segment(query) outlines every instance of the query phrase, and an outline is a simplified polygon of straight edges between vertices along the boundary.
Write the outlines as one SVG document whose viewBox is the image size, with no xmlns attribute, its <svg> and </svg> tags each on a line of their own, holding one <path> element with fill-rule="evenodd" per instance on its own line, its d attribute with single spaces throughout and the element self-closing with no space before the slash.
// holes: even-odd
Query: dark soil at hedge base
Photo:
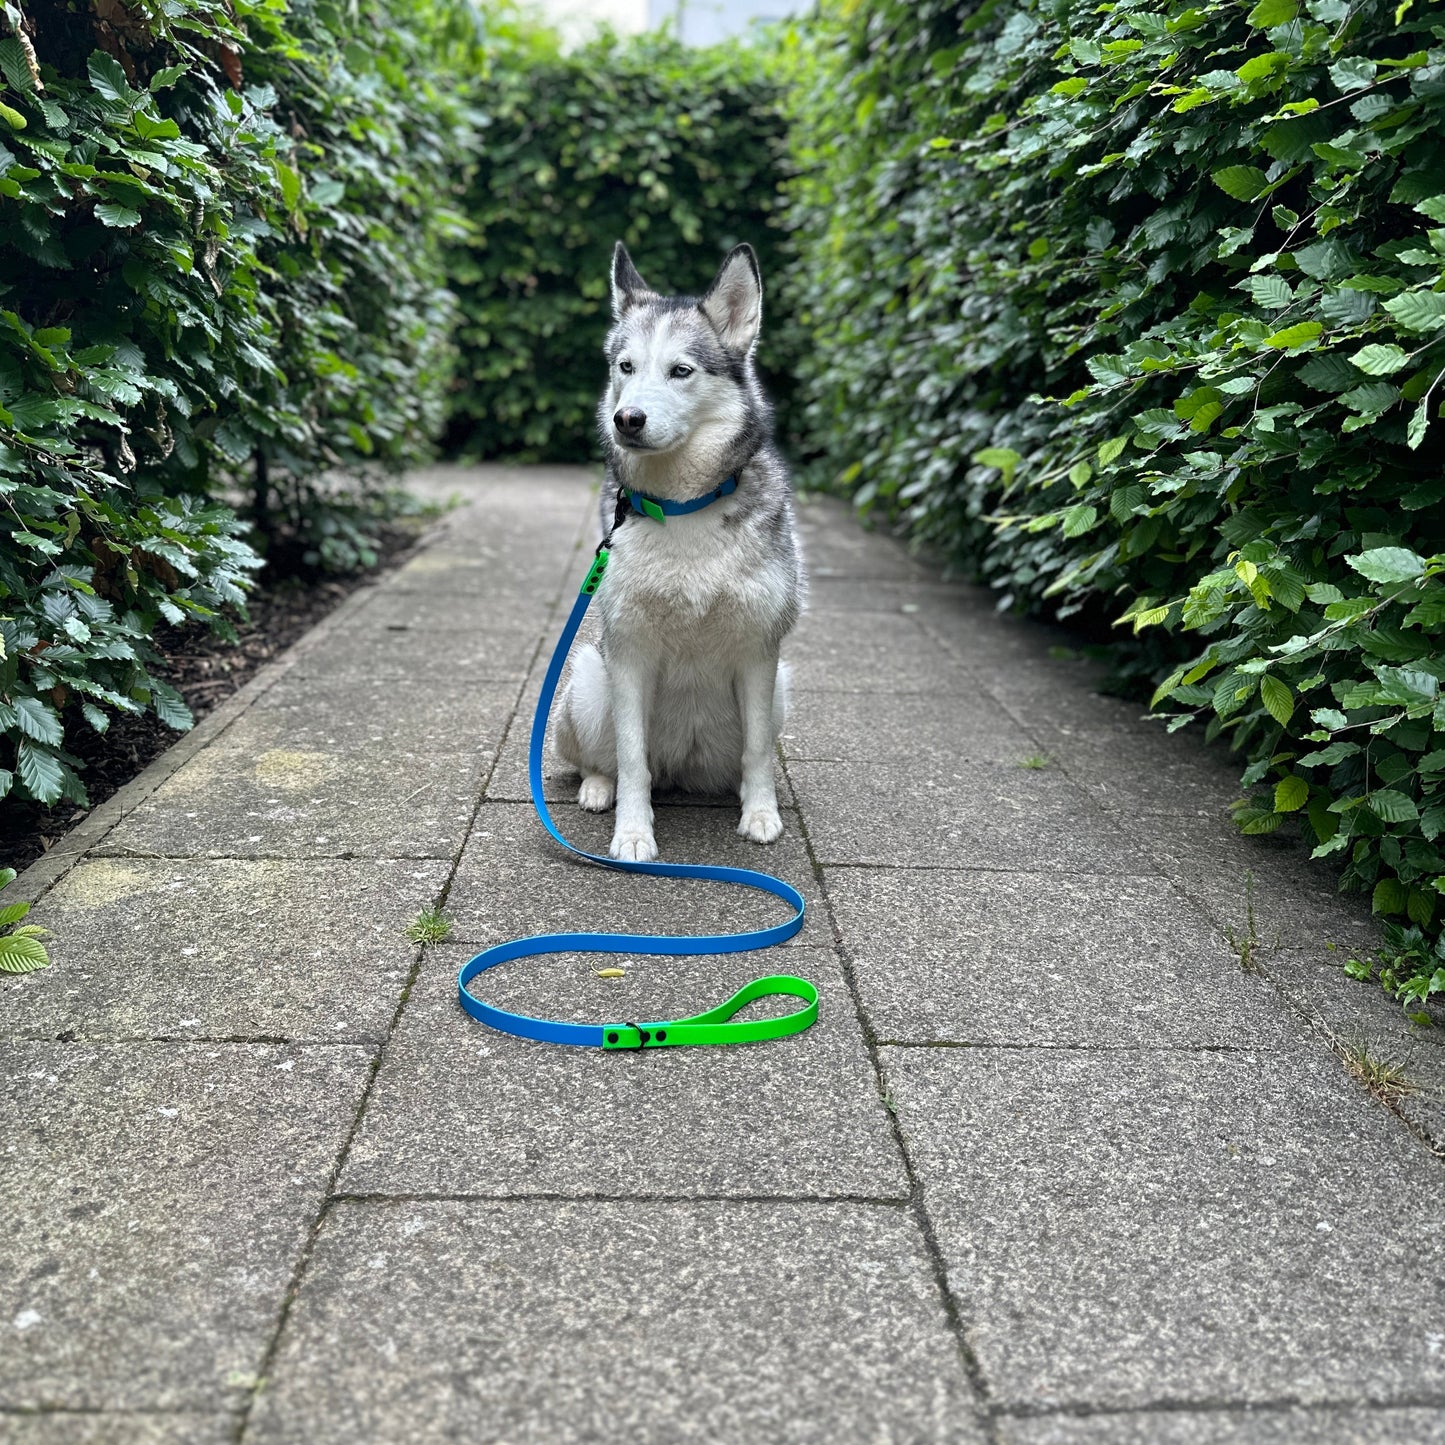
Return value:
<svg viewBox="0 0 1445 1445">
<path fill-rule="evenodd" d="M 232 695 L 266 663 L 281 654 L 360 586 L 401 562 L 415 546 L 426 519 L 411 524 L 391 523 L 377 528 L 378 563 L 370 569 L 345 576 L 283 576 L 261 586 L 248 603 L 249 622 L 236 622 L 239 645 L 234 645 L 200 627 L 164 628 L 155 640 L 165 659 L 153 672 L 179 690 L 197 722 Z M 22 870 L 44 854 L 91 811 L 131 780 L 182 736 L 152 716 L 116 716 L 104 735 L 87 728 L 67 735 L 67 742 L 84 766 L 81 774 L 90 796 L 90 806 L 79 808 L 67 801 L 50 807 L 16 799 L 6 800 L 5 832 L 0 838 L 0 865 Z"/>
</svg>

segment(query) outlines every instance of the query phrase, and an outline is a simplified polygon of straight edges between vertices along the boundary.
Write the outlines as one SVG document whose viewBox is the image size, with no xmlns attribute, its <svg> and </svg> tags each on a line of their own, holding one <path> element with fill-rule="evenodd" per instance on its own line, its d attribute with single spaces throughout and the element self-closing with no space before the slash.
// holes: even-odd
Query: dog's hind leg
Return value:
<svg viewBox="0 0 1445 1445">
<path fill-rule="evenodd" d="M 783 826 L 777 805 L 774 766 L 774 755 L 785 698 L 776 653 L 743 665 L 737 676 L 737 695 L 742 716 L 744 739 L 742 766 L 740 835 L 760 843 L 772 843 L 782 834 Z"/>
<path fill-rule="evenodd" d="M 609 684 L 605 663 L 595 647 L 588 645 L 578 651 L 569 683 L 559 705 L 554 745 L 558 757 L 582 774 L 577 804 L 586 811 L 604 812 L 614 804 L 616 765 L 615 736 L 611 713 Z"/>
</svg>

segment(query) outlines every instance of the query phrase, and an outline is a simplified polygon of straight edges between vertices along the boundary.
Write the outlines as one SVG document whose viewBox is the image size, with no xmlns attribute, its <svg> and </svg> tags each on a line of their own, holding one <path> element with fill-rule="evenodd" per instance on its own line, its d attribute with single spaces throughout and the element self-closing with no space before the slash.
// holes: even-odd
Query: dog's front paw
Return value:
<svg viewBox="0 0 1445 1445">
<path fill-rule="evenodd" d="M 619 827 L 614 833 L 610 847 L 610 857 L 620 861 L 648 862 L 657 859 L 658 851 L 653 834 L 649 829 Z"/>
<path fill-rule="evenodd" d="M 577 801 L 579 807 L 586 811 L 604 813 L 612 807 L 615 795 L 615 786 L 612 778 L 599 774 L 584 777 L 581 781 Z"/>
<path fill-rule="evenodd" d="M 775 805 L 751 806 L 744 810 L 737 830 L 740 835 L 752 841 L 764 844 L 773 843 L 783 834 L 783 823 Z"/>
</svg>

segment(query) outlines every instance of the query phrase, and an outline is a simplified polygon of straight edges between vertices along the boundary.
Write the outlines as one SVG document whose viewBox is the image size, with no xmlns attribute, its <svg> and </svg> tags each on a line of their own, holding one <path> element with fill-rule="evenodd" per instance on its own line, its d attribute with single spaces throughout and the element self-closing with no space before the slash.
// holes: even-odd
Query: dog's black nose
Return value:
<svg viewBox="0 0 1445 1445">
<path fill-rule="evenodd" d="M 620 433 L 630 436 L 637 436 L 644 429 L 646 422 L 646 415 L 644 411 L 635 407 L 621 408 L 614 416 L 614 424 Z"/>
</svg>

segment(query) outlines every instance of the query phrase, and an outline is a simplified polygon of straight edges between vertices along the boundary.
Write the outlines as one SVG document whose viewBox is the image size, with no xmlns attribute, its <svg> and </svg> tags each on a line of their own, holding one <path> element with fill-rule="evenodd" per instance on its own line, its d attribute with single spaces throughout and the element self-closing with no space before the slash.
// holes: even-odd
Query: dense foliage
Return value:
<svg viewBox="0 0 1445 1445">
<path fill-rule="evenodd" d="M 85 795 L 64 738 L 76 726 L 105 730 L 113 713 L 149 710 L 177 728 L 190 722 L 181 698 L 150 672 L 156 627 L 198 620 L 224 632 L 259 560 L 226 496 L 244 484 L 263 540 L 283 514 L 317 563 L 347 567 L 367 558 L 366 499 L 329 478 L 369 462 L 401 463 L 419 456 L 439 426 L 449 360 L 450 303 L 439 258 L 455 151 L 466 144 L 467 113 L 444 76 L 478 47 L 465 0 L 376 0 L 343 6 L 315 0 L 225 6 L 182 0 L 144 10 L 108 3 L 18 6 L 5 0 L 0 16 L 0 399 L 0 790 L 46 802 Z"/>
<path fill-rule="evenodd" d="M 1441 468 L 1445 288 L 1445 14 L 1410 1 L 1269 0 L 1247 3 L 922 2 L 831 6 L 799 69 L 793 303 L 811 334 L 805 390 L 811 448 L 867 503 L 901 511 L 921 535 L 948 546 L 1016 605 L 1068 613 L 1101 606 L 1133 625 L 1136 667 L 1154 672 L 1157 706 L 1227 735 L 1249 758 L 1239 822 L 1250 833 L 1300 825 L 1315 855 L 1342 860 L 1346 885 L 1371 890 L 1376 911 L 1437 939 L 1445 902 L 1445 648 L 1445 474 Z M 1432 946 L 1399 982 L 1418 995 L 1445 987 L 1445 956 Z"/>
<path fill-rule="evenodd" d="M 485 97 L 476 167 L 464 204 L 472 229 L 452 256 L 452 277 L 464 314 L 457 334 L 461 351 L 449 444 L 470 454 L 575 461 L 594 456 L 593 419 L 600 376 L 600 347 L 610 320 L 608 278 L 613 243 L 625 239 L 646 280 L 660 289 L 688 292 L 705 288 L 725 251 L 745 239 L 758 249 L 766 288 L 780 275 L 775 212 L 787 137 L 778 88 L 762 52 L 736 47 L 693 51 L 667 36 L 647 35 L 623 42 L 607 37 L 563 56 L 538 49 L 525 65 L 498 66 Z M 784 331 L 765 322 L 761 362 L 777 383 L 791 374 L 791 361 L 778 350 Z"/>
</svg>

